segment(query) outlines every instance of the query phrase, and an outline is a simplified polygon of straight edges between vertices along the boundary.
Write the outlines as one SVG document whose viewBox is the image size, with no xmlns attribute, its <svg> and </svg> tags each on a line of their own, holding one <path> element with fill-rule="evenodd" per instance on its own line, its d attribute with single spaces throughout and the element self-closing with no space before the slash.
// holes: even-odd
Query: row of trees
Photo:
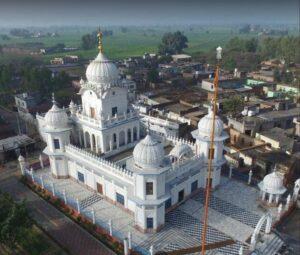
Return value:
<svg viewBox="0 0 300 255">
<path fill-rule="evenodd" d="M 38 67 L 34 65 L 28 64 L 23 65 L 19 66 L 11 64 L 0 66 L 0 92 L 9 94 L 13 94 L 17 92 L 39 92 L 44 98 L 48 98 L 52 92 L 56 92 L 70 86 L 71 79 L 67 73 L 63 71 L 54 76 L 52 74 L 51 70 L 45 67 Z"/>
<path fill-rule="evenodd" d="M 243 39 L 236 37 L 232 38 L 226 45 L 224 51 L 224 67 L 228 70 L 232 70 L 237 67 L 246 71 L 258 69 L 259 65 L 262 60 L 276 58 L 285 60 L 286 64 L 293 62 L 300 63 L 300 37 L 288 36 L 290 37 L 278 37 L 280 38 L 269 37 L 259 40 L 257 38 Z"/>
</svg>

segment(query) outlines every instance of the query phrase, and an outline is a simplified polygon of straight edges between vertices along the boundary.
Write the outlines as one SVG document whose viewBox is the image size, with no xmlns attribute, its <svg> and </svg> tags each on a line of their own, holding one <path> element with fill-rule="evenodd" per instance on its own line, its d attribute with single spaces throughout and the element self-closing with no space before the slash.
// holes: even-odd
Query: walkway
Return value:
<svg viewBox="0 0 300 255">
<path fill-rule="evenodd" d="M 7 178 L 3 178 L 3 176 L 8 176 L 2 172 L 0 174 L 0 186 L 2 191 L 10 193 L 14 199 L 19 201 L 23 199 L 26 199 L 31 214 L 34 220 L 47 231 L 48 234 L 62 246 L 66 248 L 71 254 L 82 255 L 114 255 L 115 253 L 111 251 L 100 242 L 52 206 L 46 202 L 28 188 L 19 182 L 16 177 L 11 175 Z"/>
</svg>

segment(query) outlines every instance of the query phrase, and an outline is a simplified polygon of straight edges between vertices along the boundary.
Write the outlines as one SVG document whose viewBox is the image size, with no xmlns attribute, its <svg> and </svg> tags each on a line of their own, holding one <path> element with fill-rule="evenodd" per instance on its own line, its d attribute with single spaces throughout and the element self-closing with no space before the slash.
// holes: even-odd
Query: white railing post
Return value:
<svg viewBox="0 0 300 255">
<path fill-rule="evenodd" d="M 249 186 L 251 183 L 253 173 L 251 169 L 249 172 L 248 183 Z"/>
<path fill-rule="evenodd" d="M 154 255 L 154 247 L 155 246 L 151 245 L 149 251 L 150 255 Z"/>
<path fill-rule="evenodd" d="M 112 220 L 110 219 L 108 223 L 109 227 L 109 233 L 111 237 L 113 234 Z"/>
<path fill-rule="evenodd" d="M 66 191 L 67 190 L 63 189 L 63 197 L 65 205 L 67 205 L 67 202 Z"/>
<path fill-rule="evenodd" d="M 130 231 L 128 233 L 128 246 L 131 251 L 132 248 L 132 235 Z"/>
<path fill-rule="evenodd" d="M 77 210 L 79 214 L 81 213 L 80 210 L 80 203 L 78 198 L 76 198 Z"/>
<path fill-rule="evenodd" d="M 54 184 L 55 183 L 51 182 L 51 187 L 53 196 L 55 196 L 55 189 Z"/>
<path fill-rule="evenodd" d="M 94 225 L 96 222 L 95 215 L 95 211 L 93 207 L 91 212 L 92 214 L 92 221 Z"/>
<path fill-rule="evenodd" d="M 34 177 L 33 168 L 31 166 L 30 171 L 32 182 L 36 181 L 34 179 Z"/>
<path fill-rule="evenodd" d="M 124 240 L 124 255 L 128 255 L 129 254 L 128 241 L 126 237 Z"/>
<path fill-rule="evenodd" d="M 42 189 L 46 188 L 44 186 L 44 184 L 43 175 L 41 175 L 40 178 Z"/>
<path fill-rule="evenodd" d="M 25 175 L 26 164 L 25 159 L 21 154 L 18 158 L 19 163 L 21 172 L 21 173 L 24 177 Z"/>
</svg>

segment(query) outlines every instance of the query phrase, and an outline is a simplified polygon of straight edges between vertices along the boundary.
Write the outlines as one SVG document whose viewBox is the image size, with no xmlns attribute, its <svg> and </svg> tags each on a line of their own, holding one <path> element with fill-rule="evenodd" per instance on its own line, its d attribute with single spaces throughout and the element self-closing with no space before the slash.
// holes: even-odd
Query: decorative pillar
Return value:
<svg viewBox="0 0 300 255">
<path fill-rule="evenodd" d="M 92 214 L 92 221 L 94 225 L 96 223 L 95 216 L 95 212 L 93 207 L 91 212 Z"/>
<path fill-rule="evenodd" d="M 54 184 L 55 183 L 51 182 L 51 188 L 53 196 L 55 196 L 55 189 Z"/>
<path fill-rule="evenodd" d="M 264 190 L 262 193 L 262 201 L 265 201 L 266 196 L 266 192 Z"/>
<path fill-rule="evenodd" d="M 231 164 L 229 167 L 229 176 L 228 176 L 230 180 L 232 177 L 232 172 L 233 168 Z"/>
<path fill-rule="evenodd" d="M 90 136 L 90 148 L 92 152 L 94 148 L 94 144 L 92 143 L 94 143 L 93 139 L 93 135 L 91 133 Z"/>
<path fill-rule="evenodd" d="M 278 207 L 277 214 L 277 218 L 280 219 L 283 208 L 282 202 Z"/>
<path fill-rule="evenodd" d="M 109 233 L 111 237 L 113 234 L 112 220 L 110 219 L 108 223 L 109 227 Z"/>
<path fill-rule="evenodd" d="M 266 234 L 270 234 L 272 225 L 272 216 L 270 215 L 268 215 L 266 224 L 265 233 Z"/>
<path fill-rule="evenodd" d="M 64 188 L 63 190 L 63 195 L 64 203 L 67 204 L 66 190 Z"/>
<path fill-rule="evenodd" d="M 154 255 L 154 247 L 155 246 L 151 245 L 149 251 L 150 255 Z"/>
<path fill-rule="evenodd" d="M 286 210 L 288 210 L 290 206 L 291 199 L 291 195 L 289 194 L 286 201 Z"/>
<path fill-rule="evenodd" d="M 113 149 L 113 138 L 110 138 L 109 144 L 110 146 L 110 151 L 114 150 Z"/>
<path fill-rule="evenodd" d="M 77 210 L 79 214 L 81 213 L 80 210 L 80 205 L 79 200 L 80 199 L 76 198 Z"/>
<path fill-rule="evenodd" d="M 39 159 L 41 168 L 44 169 L 44 166 L 42 154 L 40 154 Z"/>
<path fill-rule="evenodd" d="M 128 246 L 131 251 L 132 248 L 132 235 L 130 231 L 128 233 Z"/>
<path fill-rule="evenodd" d="M 249 172 L 248 183 L 249 186 L 251 183 L 253 173 L 251 169 Z"/>
<path fill-rule="evenodd" d="M 276 194 L 275 199 L 276 204 L 280 203 L 279 202 L 280 195 L 278 194 Z"/>
<path fill-rule="evenodd" d="M 128 255 L 129 254 L 128 241 L 126 237 L 124 240 L 124 255 Z"/>
<path fill-rule="evenodd" d="M 98 155 L 99 151 L 98 138 L 98 136 L 95 136 L 95 142 L 96 152 Z"/>
<path fill-rule="evenodd" d="M 269 194 L 269 198 L 268 203 L 271 204 L 273 200 L 273 194 Z"/>
<path fill-rule="evenodd" d="M 42 189 L 44 189 L 44 184 L 43 175 L 41 175 L 40 178 Z"/>
<path fill-rule="evenodd" d="M 85 133 L 83 132 L 84 146 L 84 148 L 87 148 L 87 144 L 86 137 Z"/>
</svg>

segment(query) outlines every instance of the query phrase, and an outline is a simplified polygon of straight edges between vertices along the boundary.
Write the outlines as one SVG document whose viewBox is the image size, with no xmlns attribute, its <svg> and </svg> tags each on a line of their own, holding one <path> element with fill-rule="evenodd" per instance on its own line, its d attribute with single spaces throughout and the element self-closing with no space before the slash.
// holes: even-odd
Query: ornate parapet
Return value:
<svg viewBox="0 0 300 255">
<path fill-rule="evenodd" d="M 88 162 L 95 165 L 99 170 L 107 172 L 107 174 L 114 175 L 129 180 L 131 183 L 133 180 L 133 172 L 132 172 L 127 169 L 121 167 L 113 162 L 111 162 L 93 154 L 73 145 L 67 145 L 65 149 L 66 149 L 66 153 L 70 158 L 75 159 L 77 158 Z"/>
</svg>

